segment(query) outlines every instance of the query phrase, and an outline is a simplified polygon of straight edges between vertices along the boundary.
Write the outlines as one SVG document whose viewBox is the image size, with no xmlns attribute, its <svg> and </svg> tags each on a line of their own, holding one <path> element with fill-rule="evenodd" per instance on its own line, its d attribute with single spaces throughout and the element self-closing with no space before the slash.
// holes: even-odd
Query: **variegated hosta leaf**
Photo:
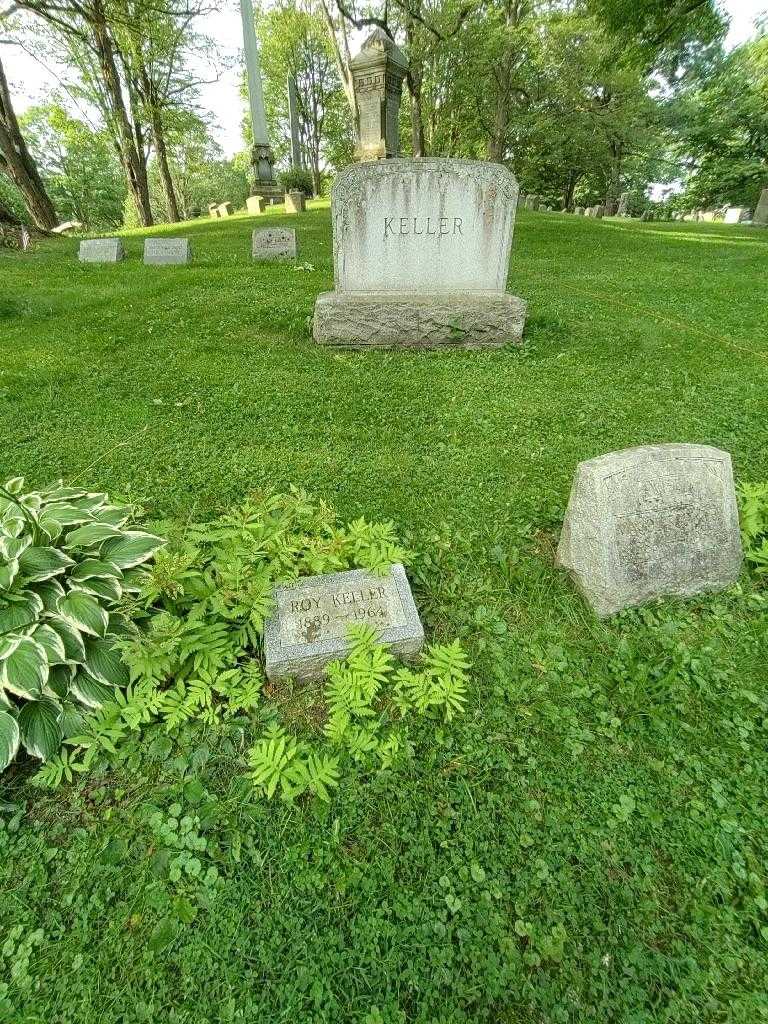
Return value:
<svg viewBox="0 0 768 1024">
<path fill-rule="evenodd" d="M 108 524 L 119 528 L 129 521 L 133 514 L 133 510 L 131 506 L 120 506 L 106 505 L 92 512 L 94 520 L 104 524 Z"/>
<path fill-rule="evenodd" d="M 44 581 L 63 573 L 71 566 L 75 564 L 72 559 L 56 547 L 28 547 L 19 558 L 19 566 L 26 579 L 32 582 Z"/>
<path fill-rule="evenodd" d="M 108 615 L 106 611 L 93 596 L 80 591 L 73 590 L 65 597 L 59 601 L 58 608 L 59 614 L 81 631 L 90 635 L 102 637 L 105 635 L 108 622 Z"/>
<path fill-rule="evenodd" d="M 166 543 L 163 538 L 141 531 L 126 531 L 121 538 L 107 541 L 103 545 L 101 551 L 102 556 L 122 569 L 128 569 L 138 566 L 146 561 Z"/>
<path fill-rule="evenodd" d="M 122 531 L 115 527 L 103 522 L 92 522 L 68 532 L 63 545 L 67 550 L 78 549 L 83 549 L 100 544 L 104 541 L 122 536 Z"/>
<path fill-rule="evenodd" d="M 18 697 L 36 699 L 42 695 L 42 690 L 48 679 L 49 667 L 45 649 L 31 637 L 23 637 L 15 648 L 0 664 L 0 685 Z"/>
<path fill-rule="evenodd" d="M 77 705 L 70 701 L 65 701 L 62 706 L 62 714 L 60 725 L 64 739 L 74 736 L 80 735 L 85 731 L 86 721 L 85 717 Z"/>
<path fill-rule="evenodd" d="M 63 737 L 60 723 L 62 708 L 58 701 L 49 696 L 27 701 L 21 709 L 17 718 L 23 745 L 30 754 L 45 761 L 59 751 Z"/>
<path fill-rule="evenodd" d="M 42 601 L 45 612 L 56 612 L 59 599 L 65 596 L 65 591 L 58 579 L 52 578 L 52 579 L 34 584 L 29 589 L 37 594 Z"/>
<path fill-rule="evenodd" d="M 113 603 L 119 601 L 122 596 L 122 588 L 117 579 L 109 578 L 92 578 L 76 584 L 72 584 L 71 590 L 77 589 L 90 594 L 101 600 Z"/>
<path fill-rule="evenodd" d="M 108 640 L 87 640 L 85 644 L 86 654 L 84 666 L 90 676 L 102 683 L 124 687 L 129 684 L 130 678 L 128 670 L 119 653 Z"/>
<path fill-rule="evenodd" d="M 15 538 L 10 536 L 0 535 L 0 559 L 7 561 L 18 558 L 32 542 L 32 536 L 28 534 Z"/>
<path fill-rule="evenodd" d="M 77 672 L 70 684 L 70 694 L 82 704 L 89 708 L 99 708 L 114 698 L 114 687 L 107 685 L 92 678 L 83 670 Z"/>
<path fill-rule="evenodd" d="M 32 636 L 45 650 L 49 666 L 66 662 L 67 658 L 65 646 L 62 637 L 50 625 L 43 623 L 34 630 Z"/>
<path fill-rule="evenodd" d="M 30 590 L 24 590 L 16 594 L 5 595 L 5 603 L 0 602 L 0 635 L 15 630 L 36 622 L 43 610 L 43 602 L 37 594 Z"/>
<path fill-rule="evenodd" d="M 63 485 L 63 481 L 58 481 L 56 484 L 44 489 L 41 493 L 43 499 L 46 503 L 67 501 L 84 497 L 89 493 L 86 488 L 67 487 Z"/>
<path fill-rule="evenodd" d="M 3 489 L 9 493 L 14 495 L 18 495 L 23 491 L 24 483 L 24 477 L 14 477 L 3 483 Z"/>
<path fill-rule="evenodd" d="M 0 662 L 14 652 L 23 638 L 23 634 L 15 634 L 11 633 L 0 636 Z"/>
<path fill-rule="evenodd" d="M 13 559 L 4 564 L 0 564 L 0 592 L 9 590 L 19 572 L 19 563 L 17 559 Z"/>
<path fill-rule="evenodd" d="M 83 663 L 85 656 L 84 642 L 80 631 L 75 624 L 59 615 L 48 615 L 45 619 L 46 624 L 56 631 L 61 638 L 64 645 L 67 662 Z"/>
<path fill-rule="evenodd" d="M 0 708 L 0 774 L 9 765 L 16 755 L 20 741 L 20 731 L 16 719 L 7 711 Z"/>
<path fill-rule="evenodd" d="M 39 526 L 54 539 L 60 535 L 65 528 L 85 524 L 91 521 L 91 517 L 88 512 L 68 505 L 45 506 L 38 520 Z"/>
<path fill-rule="evenodd" d="M 113 578 L 117 579 L 121 578 L 122 574 L 121 570 L 113 562 L 92 558 L 86 558 L 75 567 L 69 575 L 70 579 L 76 581 L 82 581 L 94 578 Z"/>
<path fill-rule="evenodd" d="M 51 667 L 47 684 L 45 690 L 47 696 L 49 689 L 52 695 L 60 699 L 64 699 L 68 696 L 71 682 L 76 670 L 75 666 L 68 664 L 63 664 Z"/>
</svg>

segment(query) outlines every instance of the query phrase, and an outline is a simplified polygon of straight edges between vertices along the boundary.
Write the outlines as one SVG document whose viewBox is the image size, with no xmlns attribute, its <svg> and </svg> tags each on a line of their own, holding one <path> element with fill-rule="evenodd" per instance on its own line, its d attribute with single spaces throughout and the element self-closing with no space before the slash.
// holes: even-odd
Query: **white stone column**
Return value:
<svg viewBox="0 0 768 1024">
<path fill-rule="evenodd" d="M 259 54 L 254 22 L 252 0 L 240 0 L 240 4 L 247 75 L 249 104 L 254 144 L 252 152 L 252 162 L 255 180 L 255 194 L 260 194 L 268 198 L 274 198 L 282 195 L 282 191 L 277 184 L 274 173 L 274 155 L 269 143 L 261 77 Z"/>
</svg>

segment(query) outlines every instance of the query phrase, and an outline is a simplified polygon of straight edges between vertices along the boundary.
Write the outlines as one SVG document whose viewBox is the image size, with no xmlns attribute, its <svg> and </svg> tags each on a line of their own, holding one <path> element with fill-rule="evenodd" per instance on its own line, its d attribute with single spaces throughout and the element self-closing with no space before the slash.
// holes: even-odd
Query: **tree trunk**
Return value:
<svg viewBox="0 0 768 1024">
<path fill-rule="evenodd" d="M 152 130 L 155 150 L 158 161 L 161 180 L 167 203 L 169 220 L 175 224 L 181 220 L 174 186 L 168 162 L 167 151 L 161 118 L 156 106 L 152 105 L 151 110 Z"/>
<path fill-rule="evenodd" d="M 411 135 L 413 156 L 418 158 L 426 156 L 425 138 L 422 105 L 422 93 L 423 71 L 422 61 L 417 55 L 417 28 L 415 19 L 409 14 L 406 21 L 406 40 L 410 63 L 410 68 L 407 76 L 407 80 L 411 101 Z M 417 14 L 422 6 L 419 1 Z"/>
<path fill-rule="evenodd" d="M 110 36 L 106 22 L 103 16 L 92 19 L 94 39 L 106 89 L 109 96 L 113 119 L 117 135 L 116 140 L 127 183 L 142 226 L 151 226 L 153 222 L 146 169 L 146 161 L 144 153 L 139 151 L 129 120 L 115 58 L 113 43 Z"/>
<path fill-rule="evenodd" d="M 24 199 L 26 207 L 36 226 L 43 231 L 49 231 L 59 223 L 55 210 L 37 169 L 36 165 L 29 152 L 19 126 L 12 104 L 6 77 L 0 60 L 0 169 L 10 178 L 20 191 Z"/>
<path fill-rule="evenodd" d="M 568 178 L 563 198 L 563 209 L 568 210 L 572 204 L 576 186 L 582 175 L 581 171 L 572 170 L 569 171 Z"/>
<path fill-rule="evenodd" d="M 526 0 L 505 0 L 505 18 L 506 40 L 500 66 L 495 73 L 496 91 L 492 131 L 487 144 L 488 160 L 499 162 L 503 160 L 506 154 L 506 142 L 509 123 L 513 80 L 516 63 L 516 53 L 513 31 L 529 11 Z"/>
</svg>

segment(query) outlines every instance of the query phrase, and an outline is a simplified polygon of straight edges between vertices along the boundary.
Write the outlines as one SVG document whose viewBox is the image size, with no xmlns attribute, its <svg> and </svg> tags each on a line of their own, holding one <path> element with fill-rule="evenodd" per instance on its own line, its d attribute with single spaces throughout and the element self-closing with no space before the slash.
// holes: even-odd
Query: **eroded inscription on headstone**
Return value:
<svg viewBox="0 0 768 1024">
<path fill-rule="evenodd" d="M 254 230 L 252 234 L 252 258 L 257 261 L 269 261 L 291 259 L 295 258 L 297 254 L 296 231 L 292 229 L 271 228 L 269 229 Z"/>
<path fill-rule="evenodd" d="M 120 238 L 106 238 L 102 239 L 81 240 L 79 248 L 79 261 L 84 262 L 92 262 L 103 263 L 118 262 L 124 259 L 124 248 Z"/>
<path fill-rule="evenodd" d="M 738 516 L 730 455 L 718 449 L 695 444 L 667 444 L 629 449 L 583 462 L 577 468 L 557 555 L 558 563 L 571 571 L 584 596 L 599 616 L 608 616 L 627 606 L 664 596 L 686 596 L 727 587 L 738 577 L 742 558 Z"/>
<path fill-rule="evenodd" d="M 348 648 L 349 625 L 364 624 L 376 627 L 380 638 L 394 653 L 405 656 L 417 653 L 423 645 L 424 633 L 403 567 L 396 563 L 387 576 L 376 576 L 363 569 L 305 578 L 276 587 L 274 592 L 275 610 L 265 626 L 265 649 L 267 677 L 271 680 L 292 677 L 304 680 L 318 679 L 330 661 L 343 657 Z"/>
<path fill-rule="evenodd" d="M 144 244 L 144 263 L 148 265 L 170 265 L 189 264 L 191 260 L 191 249 L 189 239 L 185 238 L 147 238 Z"/>
</svg>

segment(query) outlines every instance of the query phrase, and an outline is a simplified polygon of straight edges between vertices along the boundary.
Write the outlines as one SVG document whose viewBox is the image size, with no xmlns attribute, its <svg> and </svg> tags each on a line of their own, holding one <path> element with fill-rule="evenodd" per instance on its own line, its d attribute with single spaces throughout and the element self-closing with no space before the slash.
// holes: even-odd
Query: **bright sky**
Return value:
<svg viewBox="0 0 768 1024">
<path fill-rule="evenodd" d="M 242 106 L 238 92 L 238 60 L 242 47 L 241 27 L 238 0 L 221 0 L 220 12 L 210 16 L 199 30 L 215 39 L 222 51 L 235 66 L 224 73 L 216 83 L 205 86 L 202 93 L 202 105 L 213 114 L 213 133 L 226 153 L 230 155 L 242 148 L 241 130 Z M 43 100 L 57 84 L 55 77 L 35 60 L 15 47 L 10 47 L 2 53 L 17 111 L 21 112 L 33 103 Z M 749 38 L 754 29 L 755 20 L 762 15 L 768 15 L 768 0 L 718 0 L 731 19 L 728 46 L 735 46 Z"/>
</svg>

